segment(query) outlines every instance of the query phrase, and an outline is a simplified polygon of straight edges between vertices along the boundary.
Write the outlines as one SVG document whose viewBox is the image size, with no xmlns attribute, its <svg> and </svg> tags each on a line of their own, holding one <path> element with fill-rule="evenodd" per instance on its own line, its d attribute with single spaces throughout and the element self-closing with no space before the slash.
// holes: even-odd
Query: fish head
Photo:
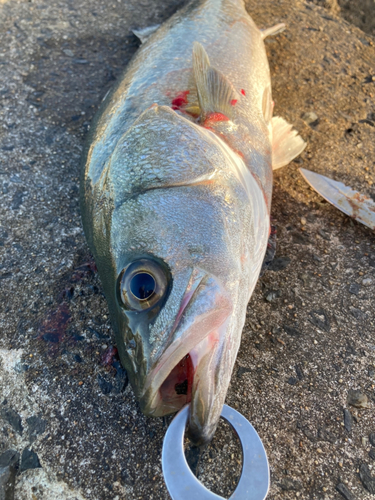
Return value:
<svg viewBox="0 0 375 500">
<path fill-rule="evenodd" d="M 233 153 L 213 134 L 166 107 L 154 105 L 146 111 L 120 139 L 108 163 L 105 185 L 114 200 L 106 240 L 96 243 L 95 247 L 108 245 L 107 258 L 96 260 L 108 301 L 119 353 L 143 412 L 147 415 L 160 416 L 176 412 L 187 403 L 191 404 L 189 424 L 190 436 L 195 443 L 203 443 L 211 439 L 218 423 L 239 345 L 248 301 L 258 277 L 266 245 L 269 222 L 265 200 L 256 181 L 247 178 L 241 158 Z M 249 194 L 252 190 L 256 192 L 249 201 Z"/>
</svg>

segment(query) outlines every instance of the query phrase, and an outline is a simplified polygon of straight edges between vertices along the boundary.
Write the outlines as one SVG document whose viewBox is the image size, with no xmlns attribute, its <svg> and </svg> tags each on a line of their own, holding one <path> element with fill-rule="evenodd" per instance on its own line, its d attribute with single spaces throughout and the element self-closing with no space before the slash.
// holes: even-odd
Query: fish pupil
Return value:
<svg viewBox="0 0 375 500">
<path fill-rule="evenodd" d="M 148 273 L 141 272 L 136 274 L 130 281 L 130 289 L 132 294 L 139 300 L 145 300 L 149 299 L 154 292 L 156 287 L 155 279 Z"/>
</svg>

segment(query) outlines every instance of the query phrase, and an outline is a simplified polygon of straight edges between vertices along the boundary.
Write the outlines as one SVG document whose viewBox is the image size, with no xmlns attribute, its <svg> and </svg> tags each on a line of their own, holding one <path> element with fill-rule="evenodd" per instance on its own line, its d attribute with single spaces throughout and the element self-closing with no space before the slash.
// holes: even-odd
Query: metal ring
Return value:
<svg viewBox="0 0 375 500">
<path fill-rule="evenodd" d="M 224 499 L 207 489 L 193 474 L 186 461 L 184 453 L 184 435 L 189 413 L 189 404 L 179 411 L 168 428 L 164 439 L 162 453 L 162 467 L 166 486 L 173 500 L 189 500 L 194 499 L 205 500 Z M 238 435 L 242 447 L 243 457 L 242 473 L 238 484 L 230 499 L 243 500 L 264 500 L 268 493 L 270 479 L 268 461 L 264 447 L 256 431 L 246 418 L 229 406 L 224 405 L 221 415 L 234 429 Z"/>
</svg>

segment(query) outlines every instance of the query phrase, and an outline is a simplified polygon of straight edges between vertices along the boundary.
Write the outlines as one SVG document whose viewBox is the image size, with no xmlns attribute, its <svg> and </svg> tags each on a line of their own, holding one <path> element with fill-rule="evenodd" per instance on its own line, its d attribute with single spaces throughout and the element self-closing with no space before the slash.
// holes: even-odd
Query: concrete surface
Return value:
<svg viewBox="0 0 375 500">
<path fill-rule="evenodd" d="M 183 1 L 120 0 L 104 1 L 41 0 L 31 1 L 0 0 L 0 177 L 2 193 L 0 201 L 0 332 L 0 468 L 18 467 L 15 489 L 16 500 L 168 499 L 161 472 L 160 452 L 168 420 L 145 418 L 139 410 L 115 352 L 105 299 L 82 233 L 78 197 L 78 166 L 83 139 L 96 109 L 139 45 L 130 29 L 159 23 L 170 16 Z M 284 21 L 288 31 L 265 42 L 272 70 L 275 112 L 294 124 L 308 144 L 301 158 L 276 173 L 272 213 L 279 234 L 275 267 L 261 278 L 250 303 L 241 348 L 226 401 L 250 420 L 264 442 L 270 461 L 272 486 L 269 499 L 372 499 L 375 486 L 374 451 L 375 433 L 375 336 L 373 299 L 375 288 L 375 237 L 371 231 L 349 219 L 312 192 L 297 173 L 300 166 L 334 177 L 374 198 L 375 54 L 374 39 L 326 9 L 300 0 L 250 2 L 246 5 L 260 28 Z M 241 471 L 239 446 L 229 428 L 223 423 L 206 451 L 188 450 L 189 460 L 201 480 L 219 494 L 230 496 Z M 349 389 L 360 390 L 362 409 L 347 404 Z"/>
</svg>

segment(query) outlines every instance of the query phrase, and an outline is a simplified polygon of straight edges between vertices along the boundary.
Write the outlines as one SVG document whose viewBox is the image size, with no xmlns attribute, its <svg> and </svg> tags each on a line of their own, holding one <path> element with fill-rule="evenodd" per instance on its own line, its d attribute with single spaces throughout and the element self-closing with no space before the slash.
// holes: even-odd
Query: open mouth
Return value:
<svg viewBox="0 0 375 500">
<path fill-rule="evenodd" d="M 164 357 L 164 363 L 161 363 L 149 379 L 150 383 L 149 390 L 140 401 L 143 411 L 147 414 L 155 416 L 162 416 L 179 411 L 183 406 L 192 401 L 194 380 L 199 366 L 200 356 L 207 347 L 207 342 L 204 341 L 195 346 L 193 345 L 186 346 L 177 350 Z M 174 366 L 173 359 L 181 359 Z M 185 349 L 190 349 L 187 354 Z"/>
<path fill-rule="evenodd" d="M 225 341 L 228 322 L 233 310 L 232 302 L 230 297 L 217 279 L 201 270 L 196 270 L 192 275 L 173 326 L 171 335 L 172 341 L 162 354 L 148 375 L 144 388 L 144 392 L 139 401 L 143 412 L 151 416 L 163 416 L 178 411 L 187 403 L 192 402 L 192 412 L 196 409 L 197 396 L 201 404 L 207 409 L 209 404 L 207 398 L 211 398 L 215 392 L 216 380 L 215 375 L 221 360 L 216 356 L 219 346 Z"/>
<path fill-rule="evenodd" d="M 177 411 L 191 401 L 194 373 L 194 365 L 190 354 L 187 354 L 172 370 L 160 387 L 159 390 L 159 395 L 164 405 L 171 409 L 171 411 Z"/>
<path fill-rule="evenodd" d="M 203 326 L 202 331 L 207 333 L 196 342 L 196 337 L 190 328 L 188 337 L 179 342 L 177 347 L 170 346 L 172 352 L 166 352 L 163 360 L 149 376 L 149 387 L 140 401 L 142 409 L 147 415 L 162 416 L 179 411 L 186 404 L 193 401 L 198 386 L 200 392 L 212 393 L 214 376 L 218 362 L 209 359 L 214 355 L 225 336 L 228 320 L 228 309 L 224 310 L 213 318 L 209 315 Z M 173 359 L 181 359 L 174 365 Z M 196 328 L 202 334 L 198 324 Z"/>
</svg>

